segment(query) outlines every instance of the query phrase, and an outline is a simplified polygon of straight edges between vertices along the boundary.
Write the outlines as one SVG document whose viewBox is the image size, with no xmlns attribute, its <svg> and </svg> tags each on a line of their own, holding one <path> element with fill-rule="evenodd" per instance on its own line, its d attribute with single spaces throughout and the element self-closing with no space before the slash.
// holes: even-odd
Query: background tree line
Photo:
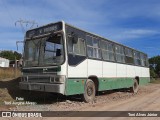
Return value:
<svg viewBox="0 0 160 120">
<path fill-rule="evenodd" d="M 150 67 L 149 65 L 150 69 L 150 76 L 154 78 L 160 77 L 160 56 L 158 55 L 159 56 L 155 56 L 149 59 L 149 61 Z"/>
<path fill-rule="evenodd" d="M 16 60 L 14 59 L 18 60 L 22 58 L 22 54 L 15 51 L 3 50 L 4 51 L 0 51 L 0 57 L 5 58 L 11 60 Z"/>
</svg>

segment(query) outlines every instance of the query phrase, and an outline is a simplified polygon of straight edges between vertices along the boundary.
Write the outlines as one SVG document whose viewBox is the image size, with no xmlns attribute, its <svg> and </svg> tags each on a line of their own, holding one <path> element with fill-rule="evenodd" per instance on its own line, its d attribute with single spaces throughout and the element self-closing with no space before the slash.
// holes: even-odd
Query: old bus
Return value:
<svg viewBox="0 0 160 120">
<path fill-rule="evenodd" d="M 62 22 L 53 23 L 27 31 L 25 37 L 23 65 L 22 71 L 23 75 L 20 84 L 20 88 L 24 90 L 37 91 L 49 92 L 58 93 L 65 95 L 70 95 L 81 94 L 85 102 L 89 102 L 94 100 L 97 91 L 111 90 L 112 89 L 129 88 L 132 92 L 137 93 L 139 85 L 143 85 L 147 84 L 150 80 L 150 76 L 149 71 L 147 54 L 115 42 L 109 40 L 100 36 L 91 33 L 80 29 L 66 23 L 62 21 Z"/>
</svg>

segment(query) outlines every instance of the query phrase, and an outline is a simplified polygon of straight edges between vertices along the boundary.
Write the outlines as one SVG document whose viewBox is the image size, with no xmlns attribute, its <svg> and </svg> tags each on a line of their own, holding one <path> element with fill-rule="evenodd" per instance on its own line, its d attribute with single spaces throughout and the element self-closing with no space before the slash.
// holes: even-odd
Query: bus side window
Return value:
<svg viewBox="0 0 160 120">
<path fill-rule="evenodd" d="M 133 56 L 133 52 L 132 49 L 128 48 L 125 48 L 125 53 L 126 59 L 126 63 L 131 64 L 135 63 L 134 62 Z"/>
<path fill-rule="evenodd" d="M 148 62 L 147 55 L 146 55 L 142 53 L 140 54 L 141 60 L 141 65 L 147 67 L 148 67 Z"/>
<path fill-rule="evenodd" d="M 84 39 L 80 38 L 78 38 L 78 40 L 77 44 L 73 44 L 74 53 L 77 55 L 80 55 L 85 56 L 86 54 L 86 53 L 85 49 L 86 51 L 85 47 L 85 43 Z"/>
<path fill-rule="evenodd" d="M 98 39 L 87 35 L 86 37 L 87 45 L 87 51 L 88 57 L 93 58 L 101 59 L 101 50 L 99 46 L 101 46 L 99 44 L 99 40 Z"/>
<path fill-rule="evenodd" d="M 68 52 L 72 54 L 83 56 L 87 55 L 86 54 L 85 42 L 84 39 L 80 38 L 78 38 L 78 41 L 75 45 L 72 41 L 72 37 L 70 36 L 68 36 Z"/>
<path fill-rule="evenodd" d="M 107 41 L 101 41 L 101 42 L 102 56 L 104 60 L 113 61 L 115 61 L 114 52 L 113 48 L 113 44 Z"/>
<path fill-rule="evenodd" d="M 116 57 L 116 61 L 121 63 L 125 63 L 125 59 L 124 50 L 123 46 L 119 45 L 115 45 L 115 49 Z"/>
<path fill-rule="evenodd" d="M 141 66 L 141 64 L 140 53 L 136 51 L 134 53 L 134 59 L 135 65 Z"/>
<path fill-rule="evenodd" d="M 73 53 L 73 47 L 72 36 L 70 35 L 68 35 L 68 51 L 69 53 Z"/>
</svg>

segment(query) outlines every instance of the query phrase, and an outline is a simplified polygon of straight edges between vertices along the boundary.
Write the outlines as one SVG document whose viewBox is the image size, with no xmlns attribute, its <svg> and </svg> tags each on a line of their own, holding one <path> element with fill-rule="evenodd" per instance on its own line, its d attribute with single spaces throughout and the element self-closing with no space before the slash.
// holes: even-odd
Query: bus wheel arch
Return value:
<svg viewBox="0 0 160 120">
<path fill-rule="evenodd" d="M 137 76 L 136 75 L 135 80 L 137 80 L 139 86 L 139 76 Z"/>
<path fill-rule="evenodd" d="M 96 91 L 97 92 L 99 88 L 99 84 L 98 77 L 93 75 L 91 76 L 89 76 L 88 79 L 92 80 L 94 82 Z"/>
</svg>

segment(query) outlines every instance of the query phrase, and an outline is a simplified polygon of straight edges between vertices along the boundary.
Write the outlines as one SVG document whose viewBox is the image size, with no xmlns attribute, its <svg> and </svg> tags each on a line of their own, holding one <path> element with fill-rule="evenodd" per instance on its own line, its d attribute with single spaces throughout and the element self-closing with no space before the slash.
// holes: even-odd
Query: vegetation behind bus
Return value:
<svg viewBox="0 0 160 120">
<path fill-rule="evenodd" d="M 2 50 L 4 51 L 0 51 L 0 57 L 5 58 L 11 60 L 15 60 L 16 57 L 16 60 L 18 60 L 22 58 L 22 54 L 15 51 L 7 50 Z"/>
<path fill-rule="evenodd" d="M 152 78 L 156 78 L 160 77 L 160 56 L 158 55 L 159 56 L 155 56 L 149 59 L 150 69 L 150 75 Z"/>
</svg>

